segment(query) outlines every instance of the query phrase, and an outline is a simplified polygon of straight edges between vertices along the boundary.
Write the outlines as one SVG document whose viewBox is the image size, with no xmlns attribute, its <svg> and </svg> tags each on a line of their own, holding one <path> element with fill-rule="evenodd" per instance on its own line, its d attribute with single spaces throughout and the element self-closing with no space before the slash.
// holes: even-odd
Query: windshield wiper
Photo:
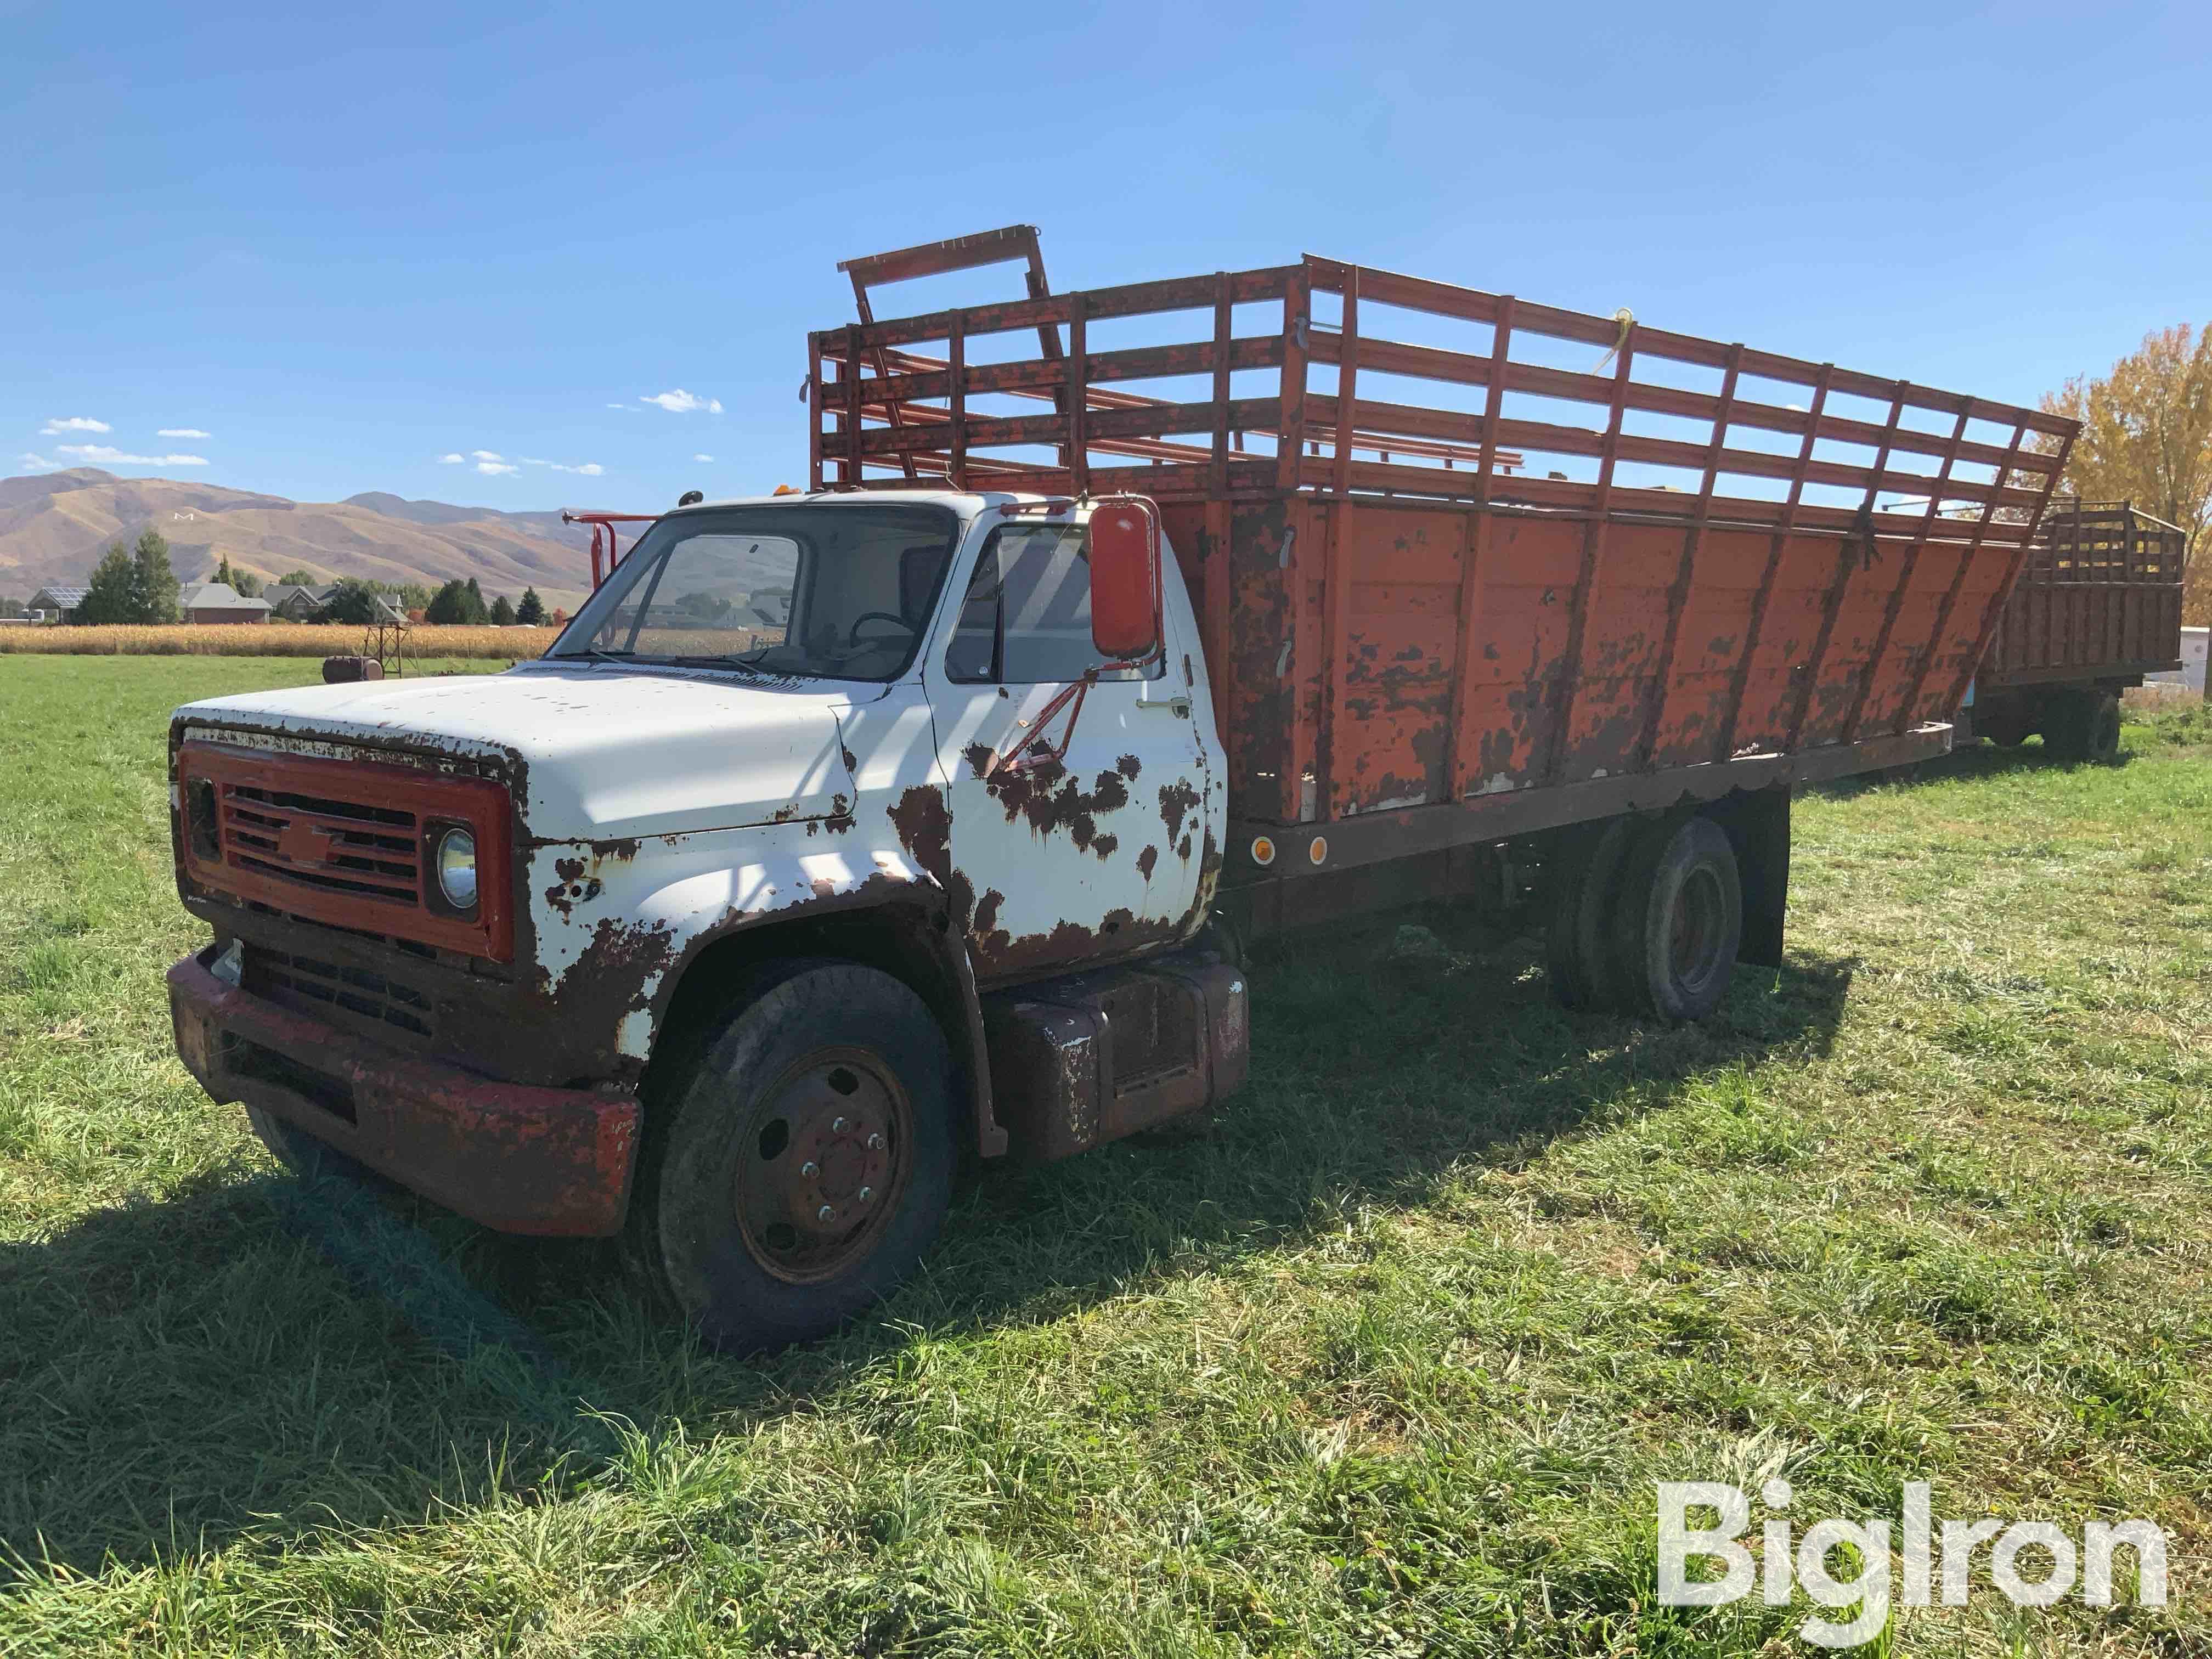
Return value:
<svg viewBox="0 0 2212 1659">
<path fill-rule="evenodd" d="M 592 648 L 585 650 L 562 653 L 558 660 L 594 661 L 622 661 L 634 659 L 636 653 L 625 649 Z"/>
<path fill-rule="evenodd" d="M 779 672 L 762 667 L 759 659 L 765 650 L 775 647 L 763 647 L 752 653 L 720 654 L 712 656 L 683 658 L 672 660 L 682 665 L 699 665 L 735 667 L 764 676 L 779 677 Z"/>
</svg>

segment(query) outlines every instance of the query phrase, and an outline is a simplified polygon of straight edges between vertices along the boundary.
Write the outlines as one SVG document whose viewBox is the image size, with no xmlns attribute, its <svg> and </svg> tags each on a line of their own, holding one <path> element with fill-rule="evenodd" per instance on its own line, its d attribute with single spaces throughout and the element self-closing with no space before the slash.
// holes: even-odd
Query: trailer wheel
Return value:
<svg viewBox="0 0 2212 1659">
<path fill-rule="evenodd" d="M 1667 817 L 1643 827 L 1629 852 L 1613 911 L 1613 957 L 1627 1009 L 1674 1021 L 1699 1020 L 1714 1012 L 1726 994 L 1742 937 L 1742 891 L 1738 866 L 1727 834 L 1709 817 L 1692 816 Z"/>
<path fill-rule="evenodd" d="M 2118 757 L 2120 743 L 2122 719 L 2119 699 L 2115 694 L 2105 693 L 2097 696 L 2088 717 L 2087 760 L 2106 763 Z"/>
<path fill-rule="evenodd" d="M 1604 823 L 1594 835 L 1584 836 L 1565 859 L 1553 883 L 1553 908 L 1547 939 L 1547 972 L 1553 999 L 1566 1008 L 1602 1012 L 1620 1009 L 1621 988 L 1613 968 L 1610 933 L 1615 891 L 1632 839 L 1632 821 L 1617 817 Z"/>
<path fill-rule="evenodd" d="M 2120 733 L 2120 709 L 2116 695 L 2093 691 L 2068 691 L 2051 698 L 2043 723 L 2046 745 L 2058 759 L 2071 763 L 2109 761 L 2118 754 Z"/>
<path fill-rule="evenodd" d="M 822 1336 L 881 1299 L 906 1278 L 935 1238 L 948 1206 L 956 1163 L 951 1055 L 939 1026 L 915 992 L 884 972 L 850 963 L 810 963 L 769 985 L 692 1047 L 660 1099 L 671 1116 L 633 1199 L 628 1250 L 715 1346 L 732 1352 L 769 1350 Z"/>
</svg>

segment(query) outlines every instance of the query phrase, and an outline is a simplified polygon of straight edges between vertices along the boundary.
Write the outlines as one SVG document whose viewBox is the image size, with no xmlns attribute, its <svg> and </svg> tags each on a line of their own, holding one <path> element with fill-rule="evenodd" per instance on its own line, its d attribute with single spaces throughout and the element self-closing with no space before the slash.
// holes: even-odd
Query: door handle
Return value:
<svg viewBox="0 0 2212 1659">
<path fill-rule="evenodd" d="M 1185 694 L 1176 694 L 1164 700 L 1140 699 L 1136 706 L 1141 709 L 1171 712 L 1188 718 L 1192 707 L 1191 697 Z"/>
</svg>

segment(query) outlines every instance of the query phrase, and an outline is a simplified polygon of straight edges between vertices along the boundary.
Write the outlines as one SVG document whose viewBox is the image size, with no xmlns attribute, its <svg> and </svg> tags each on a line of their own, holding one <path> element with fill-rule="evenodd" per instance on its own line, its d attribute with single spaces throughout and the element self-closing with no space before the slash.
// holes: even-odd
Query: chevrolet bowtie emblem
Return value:
<svg viewBox="0 0 2212 1659">
<path fill-rule="evenodd" d="M 285 860 L 295 865 L 323 866 L 330 862 L 334 837 L 331 832 L 307 821 L 295 819 L 287 823 L 277 836 L 277 851 Z"/>
</svg>

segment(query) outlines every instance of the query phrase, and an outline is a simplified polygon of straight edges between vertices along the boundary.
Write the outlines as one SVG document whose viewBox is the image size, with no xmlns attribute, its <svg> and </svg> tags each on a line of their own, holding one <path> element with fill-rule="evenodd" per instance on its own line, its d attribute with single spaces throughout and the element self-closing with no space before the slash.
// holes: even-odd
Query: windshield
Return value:
<svg viewBox="0 0 2212 1659">
<path fill-rule="evenodd" d="M 959 521 L 951 509 L 922 504 L 839 502 L 746 507 L 682 514 L 656 522 L 565 629 L 547 654 L 553 658 L 611 657 L 644 663 L 725 666 L 778 675 L 885 682 L 904 672 L 915 655 L 953 551 Z"/>
</svg>

